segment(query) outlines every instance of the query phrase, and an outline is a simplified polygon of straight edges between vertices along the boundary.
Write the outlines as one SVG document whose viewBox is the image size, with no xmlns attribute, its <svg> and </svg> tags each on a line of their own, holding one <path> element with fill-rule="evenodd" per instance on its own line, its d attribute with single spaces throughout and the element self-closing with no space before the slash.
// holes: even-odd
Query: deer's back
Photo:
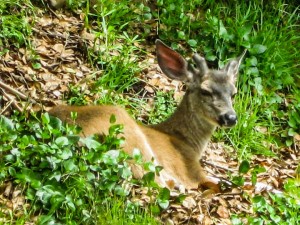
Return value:
<svg viewBox="0 0 300 225">
<path fill-rule="evenodd" d="M 124 149 L 127 153 L 132 154 L 135 148 L 140 150 L 145 160 L 149 161 L 155 158 L 155 163 L 164 167 L 164 171 L 161 175 L 164 180 L 174 180 L 175 183 L 179 183 L 194 187 L 197 186 L 199 179 L 197 171 L 198 167 L 198 161 L 197 156 L 188 145 L 181 140 L 162 132 L 146 126 L 137 124 L 124 109 L 118 106 L 109 106 L 104 105 L 100 106 L 59 106 L 55 107 L 49 111 L 49 114 L 55 116 L 68 123 L 72 123 L 71 116 L 71 112 L 76 112 L 77 114 L 76 124 L 82 128 L 81 136 L 89 136 L 95 134 L 107 134 L 110 126 L 110 118 L 113 113 L 116 118 L 116 124 L 124 124 L 124 134 L 120 135 L 125 137 Z M 140 173 L 136 176 L 140 176 L 141 172 Z"/>
</svg>

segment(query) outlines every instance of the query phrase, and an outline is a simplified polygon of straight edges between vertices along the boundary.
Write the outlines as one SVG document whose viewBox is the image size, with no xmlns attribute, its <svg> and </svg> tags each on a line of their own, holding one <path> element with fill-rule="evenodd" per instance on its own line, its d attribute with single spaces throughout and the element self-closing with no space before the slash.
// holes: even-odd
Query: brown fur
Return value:
<svg viewBox="0 0 300 225">
<path fill-rule="evenodd" d="M 186 82 L 188 89 L 181 103 L 173 115 L 167 120 L 157 125 L 151 126 L 139 125 L 131 118 L 125 110 L 118 106 L 84 106 L 80 107 L 74 106 L 57 106 L 50 110 L 50 114 L 58 117 L 64 121 L 71 122 L 70 117 L 70 112 L 77 112 L 77 118 L 76 123 L 82 127 L 82 136 L 89 136 L 95 134 L 106 134 L 110 125 L 109 120 L 113 113 L 116 117 L 116 123 L 120 124 L 124 124 L 124 135 L 125 139 L 124 150 L 130 154 L 132 154 L 134 147 L 140 150 L 145 160 L 150 160 L 154 157 L 157 164 L 161 165 L 164 169 L 158 181 L 163 186 L 172 184 L 183 185 L 187 188 L 197 188 L 199 184 L 207 184 L 212 188 L 216 188 L 209 180 L 206 176 L 199 162 L 201 155 L 217 125 L 224 126 L 233 126 L 236 122 L 236 115 L 232 106 L 231 97 L 236 93 L 235 82 L 242 57 L 231 61 L 228 64 L 223 70 L 209 70 L 204 59 L 196 54 L 193 58 L 197 68 L 187 63 L 182 56 L 158 40 L 156 41 L 158 61 L 161 68 L 168 77 Z M 141 171 L 134 170 L 135 177 L 141 177 Z"/>
</svg>

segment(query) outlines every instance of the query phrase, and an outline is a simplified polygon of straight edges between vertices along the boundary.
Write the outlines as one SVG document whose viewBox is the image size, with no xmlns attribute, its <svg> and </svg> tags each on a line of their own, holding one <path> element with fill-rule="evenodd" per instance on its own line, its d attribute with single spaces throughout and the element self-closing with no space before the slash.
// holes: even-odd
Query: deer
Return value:
<svg viewBox="0 0 300 225">
<path fill-rule="evenodd" d="M 187 189 L 196 189 L 200 187 L 216 191 L 220 191 L 218 182 L 208 177 L 200 163 L 201 156 L 206 148 L 216 127 L 233 127 L 237 122 L 238 118 L 233 106 L 233 98 L 237 91 L 236 84 L 240 65 L 246 51 L 239 57 L 228 62 L 222 70 L 209 69 L 206 60 L 196 53 L 192 56 L 192 60 L 188 61 L 176 51 L 164 44 L 161 40 L 156 39 L 156 53 L 158 64 L 164 74 L 169 78 L 184 82 L 187 87 L 187 89 L 180 103 L 173 114 L 167 120 L 155 125 L 146 125 L 137 123 L 122 107 L 110 105 L 80 106 L 69 106 L 61 105 L 53 107 L 49 112 L 50 115 L 57 117 L 68 123 L 72 123 L 71 112 L 75 112 L 77 116 L 75 123 L 82 128 L 81 136 L 85 137 L 97 134 L 104 135 L 108 133 L 108 130 L 111 125 L 109 121 L 112 114 L 115 115 L 116 123 L 123 124 L 123 135 L 125 141 L 122 147 L 127 154 L 133 154 L 134 149 L 140 150 L 144 160 L 148 161 L 153 160 L 155 164 L 164 167 L 157 179 L 157 182 L 160 186 L 173 188 L 181 185 Z M 140 179 L 143 173 L 140 169 L 132 167 L 133 176 Z"/>
</svg>

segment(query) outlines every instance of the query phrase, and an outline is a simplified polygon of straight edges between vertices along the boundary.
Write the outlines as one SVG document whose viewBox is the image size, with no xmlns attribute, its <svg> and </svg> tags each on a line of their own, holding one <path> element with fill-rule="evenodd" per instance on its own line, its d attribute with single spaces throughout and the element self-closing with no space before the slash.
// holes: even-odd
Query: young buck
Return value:
<svg viewBox="0 0 300 225">
<path fill-rule="evenodd" d="M 70 116 L 71 112 L 76 112 L 77 116 L 76 123 L 82 127 L 82 136 L 87 136 L 95 134 L 106 134 L 110 125 L 109 120 L 112 114 L 115 114 L 117 124 L 124 124 L 124 132 L 123 136 L 125 137 L 124 149 L 127 153 L 132 154 L 135 147 L 140 150 L 145 160 L 150 160 L 154 158 L 154 162 L 164 168 L 157 180 L 162 186 L 167 186 L 182 185 L 188 188 L 197 188 L 199 185 L 218 190 L 218 185 L 207 177 L 201 166 L 199 161 L 204 150 L 210 140 L 212 134 L 217 126 L 228 127 L 235 125 L 237 121 L 237 116 L 232 105 L 232 99 L 237 91 L 235 85 L 238 73 L 239 66 L 245 53 L 238 58 L 231 61 L 221 70 L 210 70 L 207 65 L 205 59 L 196 54 L 193 56 L 194 66 L 186 61 L 181 55 L 167 46 L 162 41 L 156 40 L 156 47 L 158 63 L 161 69 L 169 78 L 185 82 L 188 88 L 185 95 L 177 109 L 171 117 L 165 121 L 156 125 L 148 126 L 137 124 L 127 113 L 123 108 L 116 106 L 110 106 L 106 105 L 98 106 L 57 106 L 50 110 L 50 114 L 57 117 L 67 122 L 72 122 Z M 135 177 L 141 177 L 141 171 L 133 166 L 133 173 Z"/>
</svg>

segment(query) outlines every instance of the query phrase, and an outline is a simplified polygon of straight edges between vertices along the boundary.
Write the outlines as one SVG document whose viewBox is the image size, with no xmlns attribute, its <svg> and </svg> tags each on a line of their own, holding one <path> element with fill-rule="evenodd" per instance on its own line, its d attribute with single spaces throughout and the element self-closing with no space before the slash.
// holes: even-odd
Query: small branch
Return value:
<svg viewBox="0 0 300 225">
<path fill-rule="evenodd" d="M 1 81 L 0 82 L 0 87 L 1 87 L 14 94 L 24 100 L 27 100 L 27 96 L 23 94 L 11 87 L 5 84 Z"/>
<path fill-rule="evenodd" d="M 208 162 L 203 160 L 201 160 L 201 162 L 207 165 L 218 168 L 223 170 L 228 171 L 232 173 L 234 172 L 232 169 L 218 165 L 213 164 L 212 162 Z"/>
<path fill-rule="evenodd" d="M 32 99 L 29 99 L 29 97 L 20 92 L 13 88 L 5 84 L 1 81 L 0 82 L 0 87 L 10 92 L 16 96 L 24 100 L 29 101 L 32 103 L 36 103 L 36 101 Z"/>
<path fill-rule="evenodd" d="M 14 101 L 10 101 L 6 103 L 4 108 L 1 110 L 0 115 L 2 115 L 9 107 L 13 102 Z"/>
<path fill-rule="evenodd" d="M 21 108 L 15 100 L 15 99 L 8 95 L 7 93 L 3 92 L 3 96 L 7 98 L 11 103 L 9 104 L 12 104 L 14 107 L 15 108 L 20 112 L 23 112 L 22 108 Z M 8 107 L 4 108 L 7 109 L 7 108 Z"/>
<path fill-rule="evenodd" d="M 243 191 L 238 192 L 234 193 L 230 192 L 222 193 L 218 193 L 217 196 L 236 196 L 244 194 L 243 193 Z"/>
</svg>

